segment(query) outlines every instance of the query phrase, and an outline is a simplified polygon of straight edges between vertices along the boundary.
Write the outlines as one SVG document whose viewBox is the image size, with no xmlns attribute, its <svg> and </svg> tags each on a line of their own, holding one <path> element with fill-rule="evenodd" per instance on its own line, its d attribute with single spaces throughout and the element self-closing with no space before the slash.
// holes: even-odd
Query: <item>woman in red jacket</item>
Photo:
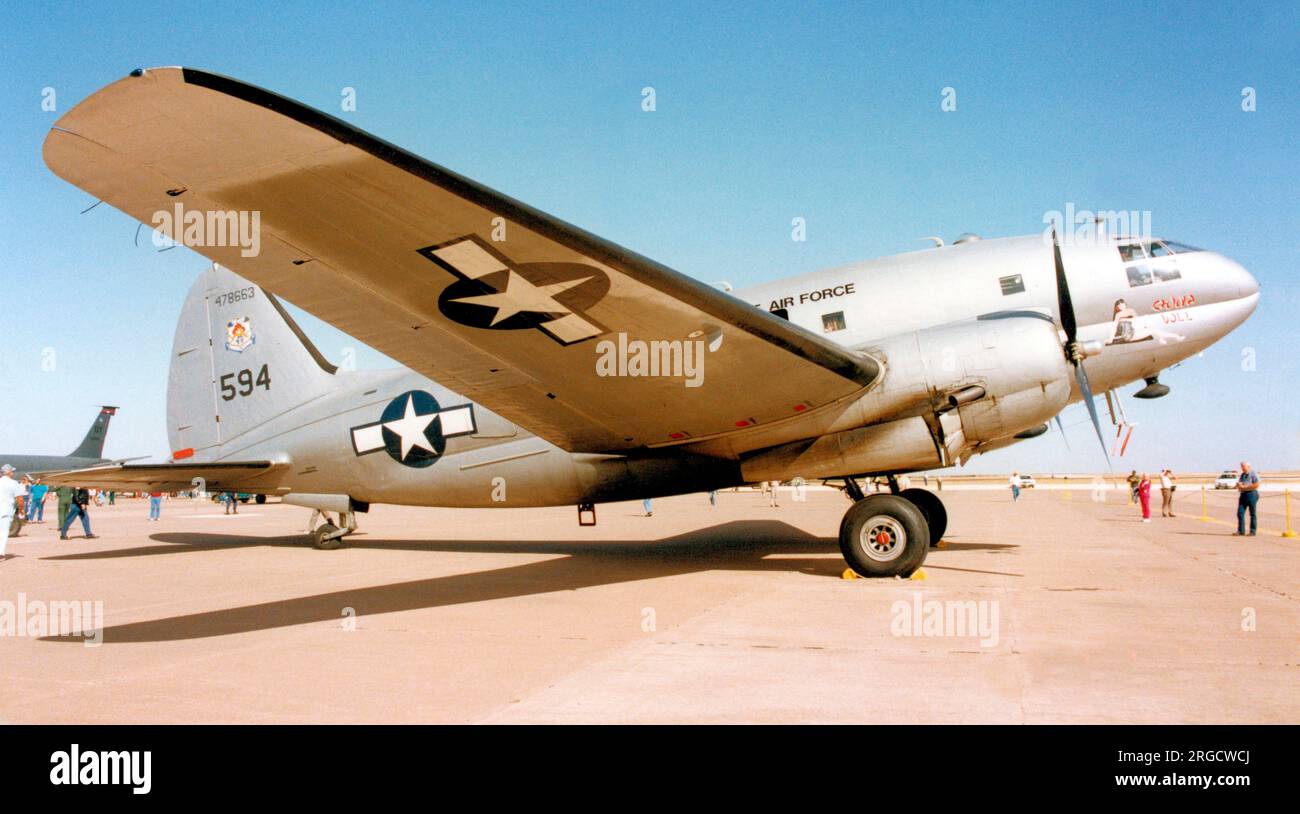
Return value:
<svg viewBox="0 0 1300 814">
<path fill-rule="evenodd" d="M 1138 493 L 1142 511 L 1143 523 L 1150 523 L 1150 496 L 1152 484 L 1148 476 L 1145 472 L 1141 477 L 1138 487 Z"/>
</svg>

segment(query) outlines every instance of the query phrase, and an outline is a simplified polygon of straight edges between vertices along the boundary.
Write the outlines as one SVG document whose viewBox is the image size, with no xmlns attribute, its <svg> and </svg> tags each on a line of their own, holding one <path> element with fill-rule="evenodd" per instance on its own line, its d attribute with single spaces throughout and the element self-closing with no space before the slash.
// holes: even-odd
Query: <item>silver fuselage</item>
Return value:
<svg viewBox="0 0 1300 814">
<path fill-rule="evenodd" d="M 450 439 L 435 465 L 422 468 L 395 466 L 383 455 L 357 456 L 350 441 L 351 428 L 374 421 L 382 408 L 407 390 L 427 390 L 444 408 L 467 403 L 467 399 L 407 370 L 338 372 L 338 388 L 240 436 L 223 441 L 215 460 L 269 459 L 283 465 L 246 491 L 346 494 L 359 501 L 430 506 L 511 507 L 575 504 L 690 492 L 744 483 L 741 462 L 750 452 L 791 439 L 754 433 L 753 441 L 663 448 L 640 455 L 571 454 L 476 405 L 477 432 Z M 765 310 L 784 309 L 789 321 L 868 354 L 897 336 L 1001 313 L 1030 312 L 1059 321 L 1051 246 L 1041 235 L 970 242 L 892 256 L 766 283 L 733 292 L 736 297 Z M 1097 393 L 1151 376 L 1207 347 L 1241 324 L 1255 309 L 1259 296 L 1257 282 L 1236 262 L 1211 251 L 1186 252 L 1146 262 L 1159 270 L 1148 282 L 1133 277 L 1112 240 L 1062 247 L 1062 253 L 1079 325 L 1079 339 L 1095 347 L 1085 366 Z M 922 373 L 896 362 L 887 375 L 897 388 Z M 1014 434 L 1039 426 L 1045 418 L 1037 414 L 1020 426 L 1000 427 L 1006 445 Z M 772 474 L 785 480 L 805 473 L 793 468 Z M 1015 348 L 1003 348 L 1003 357 L 1015 365 Z M 1068 402 L 1082 398 L 1071 380 Z"/>
</svg>

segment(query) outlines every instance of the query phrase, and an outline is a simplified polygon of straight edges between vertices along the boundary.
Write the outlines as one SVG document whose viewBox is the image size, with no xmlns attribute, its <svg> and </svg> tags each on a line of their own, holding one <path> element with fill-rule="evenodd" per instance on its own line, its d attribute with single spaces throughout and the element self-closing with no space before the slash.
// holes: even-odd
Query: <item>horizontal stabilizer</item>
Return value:
<svg viewBox="0 0 1300 814">
<path fill-rule="evenodd" d="M 265 461 L 238 462 L 147 464 L 119 464 L 93 467 L 57 473 L 44 478 L 45 482 L 54 486 L 68 486 L 109 490 L 176 491 L 195 489 L 202 491 L 221 491 L 255 486 L 269 487 L 270 482 L 267 476 L 284 465 Z"/>
</svg>

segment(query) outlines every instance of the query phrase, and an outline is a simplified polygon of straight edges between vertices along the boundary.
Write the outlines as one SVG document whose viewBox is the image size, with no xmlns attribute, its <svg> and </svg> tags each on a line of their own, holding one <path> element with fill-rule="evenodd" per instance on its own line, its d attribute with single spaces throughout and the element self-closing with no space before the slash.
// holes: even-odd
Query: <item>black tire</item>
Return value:
<svg viewBox="0 0 1300 814">
<path fill-rule="evenodd" d="M 936 547 L 946 531 L 948 520 L 946 509 L 941 500 L 933 493 L 925 489 L 917 488 L 910 488 L 900 492 L 899 496 L 908 500 L 918 507 L 925 517 L 930 533 L 930 547 Z"/>
<path fill-rule="evenodd" d="M 330 539 L 325 539 L 325 535 L 338 531 L 338 527 L 329 523 L 325 523 L 315 529 L 312 533 L 312 538 L 313 546 L 319 550 L 335 550 L 341 547 L 342 543 L 342 537 L 337 537 Z"/>
<path fill-rule="evenodd" d="M 924 561 L 929 549 L 930 533 L 924 514 L 914 503 L 902 497 L 890 494 L 875 494 L 855 503 L 846 514 L 841 524 L 839 539 L 842 553 L 848 565 L 861 576 L 871 577 L 910 576 Z M 876 535 L 870 543 L 863 538 L 874 530 Z"/>
<path fill-rule="evenodd" d="M 266 503 L 266 494 L 257 494 L 255 497 L 255 503 L 258 505 L 262 505 Z"/>
</svg>

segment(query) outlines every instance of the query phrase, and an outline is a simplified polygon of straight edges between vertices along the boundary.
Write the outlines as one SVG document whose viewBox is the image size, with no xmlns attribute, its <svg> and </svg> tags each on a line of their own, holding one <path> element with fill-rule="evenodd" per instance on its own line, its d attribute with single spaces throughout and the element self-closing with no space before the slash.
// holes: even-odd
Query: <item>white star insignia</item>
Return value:
<svg viewBox="0 0 1300 814">
<path fill-rule="evenodd" d="M 426 415 L 416 415 L 413 403 L 413 396 L 408 395 L 405 410 L 403 417 L 392 421 L 384 422 L 382 426 L 398 435 L 401 443 L 400 460 L 404 461 L 411 450 L 416 447 L 420 447 L 434 454 L 437 452 L 429 443 L 425 433 L 428 427 L 437 416 L 437 412 Z"/>
<path fill-rule="evenodd" d="M 555 296 L 590 280 L 591 276 L 542 286 L 538 286 L 509 268 L 505 289 L 497 293 L 465 297 L 452 301 L 496 308 L 496 313 L 489 326 L 493 326 L 519 313 L 541 313 L 566 315 L 572 312 L 555 300 Z"/>
</svg>

